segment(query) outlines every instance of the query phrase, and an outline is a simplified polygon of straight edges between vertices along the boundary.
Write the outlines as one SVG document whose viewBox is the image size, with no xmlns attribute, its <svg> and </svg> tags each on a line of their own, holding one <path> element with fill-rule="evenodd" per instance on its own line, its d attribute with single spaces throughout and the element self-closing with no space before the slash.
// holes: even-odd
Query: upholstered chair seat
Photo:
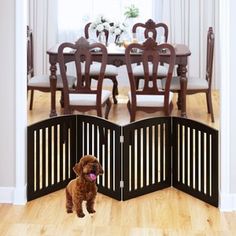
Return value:
<svg viewBox="0 0 236 236">
<path fill-rule="evenodd" d="M 47 75 L 35 75 L 34 77 L 30 78 L 28 82 L 28 86 L 37 87 L 41 87 L 50 88 L 50 83 L 49 76 Z M 68 81 L 68 86 L 71 88 L 75 82 L 76 78 L 73 76 L 69 76 L 67 77 Z M 63 84 L 62 80 L 61 75 L 57 75 L 57 88 L 63 88 Z"/>
</svg>

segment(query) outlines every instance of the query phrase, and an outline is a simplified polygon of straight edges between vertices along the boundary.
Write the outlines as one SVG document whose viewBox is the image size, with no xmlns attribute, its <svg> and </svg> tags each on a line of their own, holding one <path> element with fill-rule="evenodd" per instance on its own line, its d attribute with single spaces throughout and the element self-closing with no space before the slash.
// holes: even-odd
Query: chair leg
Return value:
<svg viewBox="0 0 236 236">
<path fill-rule="evenodd" d="M 64 108 L 64 94 L 62 89 L 61 93 L 61 97 L 60 100 L 61 108 Z"/>
<path fill-rule="evenodd" d="M 111 107 L 111 102 L 109 98 L 106 103 L 105 114 L 105 119 L 108 119 L 108 117 Z"/>
<path fill-rule="evenodd" d="M 30 110 L 32 110 L 33 106 L 34 92 L 33 88 L 31 91 L 30 100 Z"/>
<path fill-rule="evenodd" d="M 130 114 L 130 122 L 136 121 L 135 120 L 135 110 L 131 108 L 131 104 L 129 100 L 127 104 L 127 106 L 128 110 Z"/>
<path fill-rule="evenodd" d="M 178 110 L 181 110 L 181 94 L 182 93 L 178 92 L 177 104 Z"/>
<path fill-rule="evenodd" d="M 209 113 L 211 114 L 211 119 L 213 123 L 214 121 L 214 115 L 213 110 L 212 99 L 211 92 L 207 92 L 209 93 L 206 93 L 207 106 L 208 112 Z"/>
<path fill-rule="evenodd" d="M 118 83 L 116 77 L 115 77 L 113 78 L 112 79 L 113 83 L 113 87 L 112 92 L 113 100 L 114 104 L 117 104 L 118 102 L 116 96 L 116 95 L 120 94 L 118 92 Z"/>
</svg>

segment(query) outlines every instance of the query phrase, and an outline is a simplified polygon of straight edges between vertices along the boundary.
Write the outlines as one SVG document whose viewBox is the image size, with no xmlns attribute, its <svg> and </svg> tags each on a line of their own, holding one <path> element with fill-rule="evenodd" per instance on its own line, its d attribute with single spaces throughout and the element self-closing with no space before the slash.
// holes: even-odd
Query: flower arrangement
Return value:
<svg viewBox="0 0 236 236">
<path fill-rule="evenodd" d="M 118 46 L 121 43 L 120 40 L 121 35 L 124 33 L 126 33 L 126 31 L 127 25 L 126 27 L 125 23 L 121 23 L 117 22 L 118 23 L 113 23 L 111 28 L 110 30 L 111 34 L 115 35 L 115 42 Z"/>
<path fill-rule="evenodd" d="M 126 28 L 127 26 L 123 23 L 114 23 L 110 30 L 111 33 L 116 36 L 119 36 L 126 32 Z"/>
<path fill-rule="evenodd" d="M 127 19 L 130 18 L 135 18 L 139 16 L 139 9 L 133 4 L 132 4 L 128 7 L 126 7 L 126 12 L 125 10 L 124 14 Z"/>
<path fill-rule="evenodd" d="M 90 28 L 93 30 L 95 30 L 99 32 L 103 32 L 105 30 L 110 30 L 110 21 L 106 18 L 104 16 L 100 15 L 95 21 L 91 23 Z"/>
</svg>

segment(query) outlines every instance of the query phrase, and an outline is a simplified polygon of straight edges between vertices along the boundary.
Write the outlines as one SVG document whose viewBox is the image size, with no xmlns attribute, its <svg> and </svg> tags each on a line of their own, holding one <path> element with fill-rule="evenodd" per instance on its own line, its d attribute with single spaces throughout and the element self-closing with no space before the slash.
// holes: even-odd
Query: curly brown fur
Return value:
<svg viewBox="0 0 236 236">
<path fill-rule="evenodd" d="M 73 169 L 77 176 L 77 178 L 69 182 L 66 188 L 66 205 L 67 213 L 73 213 L 73 207 L 76 212 L 78 217 L 84 217 L 85 215 L 82 208 L 82 202 L 84 201 L 88 202 L 86 204 L 87 211 L 90 213 L 95 213 L 94 206 L 95 199 L 97 193 L 96 178 L 99 174 L 103 174 L 103 170 L 102 167 L 95 157 L 90 155 L 86 155 L 80 159 L 79 163 L 76 164 Z"/>
</svg>

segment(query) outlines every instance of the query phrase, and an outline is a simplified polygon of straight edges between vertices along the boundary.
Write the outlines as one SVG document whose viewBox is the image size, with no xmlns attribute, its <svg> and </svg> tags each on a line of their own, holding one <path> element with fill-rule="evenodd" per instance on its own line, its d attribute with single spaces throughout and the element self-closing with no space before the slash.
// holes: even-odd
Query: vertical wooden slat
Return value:
<svg viewBox="0 0 236 236">
<path fill-rule="evenodd" d="M 190 128 L 190 135 L 189 140 L 190 138 L 190 144 L 189 149 L 190 149 L 189 153 L 190 157 L 190 164 L 189 162 L 190 170 L 190 185 L 192 189 L 193 187 L 193 181 L 194 165 L 193 160 L 194 154 L 193 145 L 194 147 L 193 140 L 193 130 L 194 129 Z"/>
<path fill-rule="evenodd" d="M 218 145 L 218 133 L 219 132 L 215 131 L 212 136 L 212 146 L 211 150 L 212 154 L 212 189 L 212 197 L 215 205 L 217 206 L 218 204 L 219 198 L 218 200 L 219 192 L 219 187 L 218 189 L 219 183 L 218 184 L 219 179 L 218 166 L 219 162 L 218 158 L 219 154 Z"/>
<path fill-rule="evenodd" d="M 153 129 L 151 125 L 149 128 L 148 126 L 149 142 L 149 157 L 148 155 L 149 161 L 149 185 L 153 184 L 152 183 L 153 169 Z"/>
<path fill-rule="evenodd" d="M 94 125 L 94 143 L 93 141 L 94 149 L 94 156 L 98 157 L 96 156 L 98 155 L 97 150 L 98 150 L 97 143 L 98 138 L 97 140 L 98 137 L 97 130 L 98 129 L 97 125 Z"/>
<path fill-rule="evenodd" d="M 92 137 L 92 125 L 93 124 L 89 123 L 89 154 L 92 154 L 92 149 L 94 139 L 93 141 Z"/>
<path fill-rule="evenodd" d="M 136 174 L 137 178 L 137 188 L 140 188 L 141 186 L 141 174 L 140 176 L 141 170 L 141 140 L 140 129 L 137 129 L 137 174 L 136 172 L 137 176 Z"/>
<path fill-rule="evenodd" d="M 46 140 L 46 135 L 45 128 L 43 128 L 42 131 L 42 174 L 41 178 L 42 184 L 42 188 L 45 188 L 46 186 L 46 180 L 47 176 L 46 167 L 46 143 L 45 138 Z"/>
<path fill-rule="evenodd" d="M 142 138 L 143 142 L 142 144 L 143 150 L 143 168 L 141 169 L 143 176 L 143 181 L 142 179 L 143 185 L 143 187 L 147 185 L 147 176 L 146 178 L 147 174 L 147 140 L 146 136 L 147 138 L 147 133 L 146 128 L 141 129 L 143 130 L 143 140 Z"/>
<path fill-rule="evenodd" d="M 109 138 L 108 133 L 108 129 L 106 128 L 104 129 L 105 139 L 106 137 L 104 152 L 105 155 L 103 156 L 105 156 L 104 161 L 105 171 L 104 175 L 105 179 L 105 187 L 108 187 L 108 181 L 109 173 L 108 158 L 109 157 L 108 150 L 108 140 Z"/>
<path fill-rule="evenodd" d="M 164 137 L 163 132 L 164 134 L 163 126 L 163 122 L 160 126 L 160 180 L 163 181 L 163 172 L 164 174 L 163 169 L 163 164 L 164 150 L 164 146 L 163 148 L 164 144 L 164 140 L 163 142 Z"/>
<path fill-rule="evenodd" d="M 104 168 L 103 157 L 102 159 L 103 155 L 103 147 L 104 141 L 103 128 L 99 126 L 98 129 L 99 127 L 99 161 L 102 167 Z M 102 183 L 104 182 L 102 182 L 103 178 L 103 175 L 100 175 L 99 178 L 99 183 L 103 185 Z"/>
<path fill-rule="evenodd" d="M 131 175 L 131 180 L 130 178 L 131 184 L 131 191 L 135 189 L 135 154 L 134 156 L 135 152 L 135 135 L 134 131 L 130 131 L 129 133 L 130 135 L 130 139 L 129 141 L 131 145 L 131 154 L 130 152 L 131 158 L 130 157 L 131 161 L 131 169 L 130 167 Z M 129 168 L 127 167 L 125 166 L 125 168 Z"/>
<path fill-rule="evenodd" d="M 59 146 L 59 181 L 60 183 L 63 179 L 63 171 L 64 167 L 63 162 L 64 157 L 63 148 L 63 140 L 64 142 L 63 138 L 64 134 L 63 135 L 64 131 L 64 126 L 63 121 L 59 126 L 60 131 L 59 132 L 59 143 L 60 141 Z"/>
<path fill-rule="evenodd" d="M 205 149 L 204 144 L 205 137 L 203 132 L 201 132 L 201 160 L 200 158 L 201 162 L 201 173 L 200 171 L 201 175 L 201 192 L 204 193 L 204 185 L 205 187 L 204 178 L 204 169 L 205 165 L 204 160 Z"/>
<path fill-rule="evenodd" d="M 68 179 L 69 177 L 69 172 L 68 174 L 69 166 L 69 138 L 70 140 L 69 135 L 69 131 L 70 129 L 68 125 L 67 125 L 64 131 L 65 133 L 66 131 L 66 140 L 64 140 L 65 152 L 65 164 L 64 168 L 65 174 L 65 179 Z"/>
<path fill-rule="evenodd" d="M 185 160 L 184 165 L 185 169 L 184 172 L 185 178 L 184 176 L 185 181 L 185 183 L 184 181 L 185 185 L 188 185 L 188 171 L 189 173 L 188 165 L 189 167 L 188 162 L 188 141 L 189 137 L 188 132 L 188 128 L 185 124 L 185 126 L 183 126 L 185 131 L 184 132 L 185 136 L 184 134 L 184 152 L 185 156 L 184 160 Z"/>
<path fill-rule="evenodd" d="M 115 187 L 113 183 L 114 173 L 115 173 L 114 170 L 114 159 L 115 155 L 114 154 L 114 147 L 115 143 L 114 142 L 114 131 L 112 130 L 110 130 L 110 166 L 109 164 L 110 174 L 109 179 L 110 185 L 110 189 L 114 190 L 114 186 Z"/>
<path fill-rule="evenodd" d="M 87 122 L 84 122 L 84 133 L 83 137 L 84 145 L 83 150 L 84 148 L 84 155 L 90 154 L 88 152 L 88 144 L 89 146 L 88 141 L 88 126 L 87 128 L 88 124 Z"/>
<path fill-rule="evenodd" d="M 57 159 L 58 153 L 58 132 L 57 125 L 54 125 L 54 158 L 53 156 L 54 162 L 54 169 L 53 167 L 54 173 L 54 180 L 53 182 L 54 184 L 57 183 L 58 170 L 57 165 L 58 167 L 58 157 Z"/>
<path fill-rule="evenodd" d="M 158 180 L 158 174 L 159 176 L 158 172 L 159 166 L 158 159 L 159 153 L 158 155 L 159 151 L 159 144 L 158 146 L 159 138 L 158 125 L 156 125 L 155 128 L 155 183 L 156 183 L 160 182 Z"/>
<path fill-rule="evenodd" d="M 48 184 L 49 186 L 52 185 L 52 139 L 51 135 L 52 137 L 51 127 L 48 127 L 48 135 L 47 139 L 48 153 Z"/>
<path fill-rule="evenodd" d="M 36 150 L 35 154 L 36 170 L 36 175 L 35 173 L 36 179 L 36 186 L 35 190 L 39 190 L 40 188 L 40 131 L 38 128 L 36 131 Z"/>
<path fill-rule="evenodd" d="M 199 149 L 199 134 L 198 130 L 196 130 L 195 135 L 196 135 L 195 144 L 196 145 L 195 148 L 195 154 L 196 160 L 195 158 L 196 164 L 195 163 L 196 169 L 195 174 L 196 176 L 195 175 L 196 182 L 196 190 L 199 190 L 200 183 L 199 182 L 199 171 L 200 173 L 199 164 L 199 154 L 200 156 Z"/>
<path fill-rule="evenodd" d="M 206 194 L 209 195 L 210 195 L 210 179 L 211 181 L 210 172 L 211 172 L 210 169 L 211 168 L 210 163 L 210 148 L 211 150 L 210 143 L 210 136 L 208 133 L 206 136 Z"/>
<path fill-rule="evenodd" d="M 34 130 L 28 127 L 27 132 L 27 192 L 28 196 L 31 195 L 29 196 L 33 195 L 34 189 L 34 172 L 35 174 L 34 165 L 34 160 L 35 152 L 34 147 L 35 141 Z"/>
<path fill-rule="evenodd" d="M 179 170 L 180 182 L 183 182 L 183 145 L 182 147 L 183 143 L 183 126 L 181 125 L 179 125 L 179 140 L 180 138 L 179 143 Z"/>
</svg>

